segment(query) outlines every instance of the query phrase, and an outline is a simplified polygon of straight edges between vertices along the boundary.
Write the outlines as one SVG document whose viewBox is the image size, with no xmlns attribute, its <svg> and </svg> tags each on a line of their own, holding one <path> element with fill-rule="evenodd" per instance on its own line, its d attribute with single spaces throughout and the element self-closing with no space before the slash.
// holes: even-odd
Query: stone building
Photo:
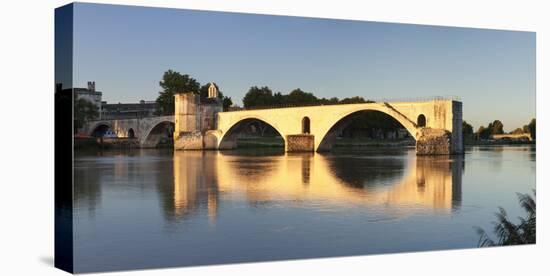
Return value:
<svg viewBox="0 0 550 276">
<path fill-rule="evenodd" d="M 158 104 L 154 101 L 148 101 L 140 100 L 140 103 L 123 103 L 109 104 L 106 102 L 102 102 L 102 108 L 101 117 L 104 119 L 124 119 L 143 118 L 148 117 L 155 116 L 158 109 Z"/>
<path fill-rule="evenodd" d="M 74 88 L 74 95 L 79 99 L 84 99 L 94 104 L 98 107 L 100 116 L 101 119 L 102 97 L 102 92 L 98 91 L 96 91 L 95 86 L 95 81 L 88 81 L 87 84 L 87 88 Z"/>
<path fill-rule="evenodd" d="M 214 84 L 210 83 L 208 90 L 208 98 L 201 100 L 200 95 L 193 93 L 180 93 L 175 95 L 175 118 L 174 147 L 176 150 L 181 149 L 202 149 L 207 148 L 206 144 L 208 143 L 207 132 L 217 129 L 217 114 L 223 111 L 222 101 L 218 98 L 218 90 Z"/>
</svg>

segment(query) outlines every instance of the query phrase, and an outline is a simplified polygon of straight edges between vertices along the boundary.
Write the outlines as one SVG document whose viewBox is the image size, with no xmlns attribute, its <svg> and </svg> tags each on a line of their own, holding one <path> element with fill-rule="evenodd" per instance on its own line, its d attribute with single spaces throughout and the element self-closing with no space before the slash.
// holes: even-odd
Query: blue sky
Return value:
<svg viewBox="0 0 550 276">
<path fill-rule="evenodd" d="M 96 88 L 103 92 L 103 99 L 112 103 L 156 99 L 160 88 L 158 84 L 164 71 L 171 69 L 190 75 L 203 84 L 213 81 L 238 104 L 251 86 L 268 86 L 275 92 L 287 93 L 296 87 L 314 94 L 319 97 L 340 97 L 361 96 L 367 99 L 396 99 L 452 95 L 460 97 L 463 103 L 464 119 L 473 124 L 475 129 L 495 119 L 500 119 L 508 131 L 525 124 L 535 116 L 535 33 L 525 32 L 460 28 L 309 18 L 122 6 L 77 3 L 74 12 L 74 87 L 85 87 L 88 80 L 96 80 Z"/>
</svg>

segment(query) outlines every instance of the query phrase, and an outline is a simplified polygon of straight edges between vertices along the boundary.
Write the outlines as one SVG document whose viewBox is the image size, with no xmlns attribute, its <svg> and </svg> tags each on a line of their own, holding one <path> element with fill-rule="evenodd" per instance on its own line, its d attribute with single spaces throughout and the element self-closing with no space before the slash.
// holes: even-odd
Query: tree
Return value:
<svg viewBox="0 0 550 276">
<path fill-rule="evenodd" d="M 470 137 L 474 136 L 473 135 L 473 129 L 472 125 L 471 125 L 465 121 L 463 121 L 462 124 L 462 132 L 463 138 Z"/>
<path fill-rule="evenodd" d="M 174 95 L 177 93 L 186 93 L 190 92 L 198 94 L 200 90 L 200 83 L 193 78 L 186 74 L 182 74 L 176 71 L 168 70 L 163 75 L 162 79 L 159 84 L 163 90 L 159 92 L 159 96 L 157 97 L 156 101 L 158 105 L 158 113 L 162 115 L 174 115 Z"/>
<path fill-rule="evenodd" d="M 500 120 L 496 120 L 492 122 L 493 123 L 489 125 L 491 130 L 490 134 L 504 134 L 503 127 L 503 125 L 501 121 Z"/>
<path fill-rule="evenodd" d="M 294 89 L 288 94 L 284 95 L 279 92 L 273 94 L 271 90 L 267 87 L 258 88 L 257 86 L 252 86 L 243 99 L 244 108 L 275 106 L 280 105 L 292 105 L 297 106 L 301 105 L 324 104 L 336 104 L 340 103 L 344 104 L 351 103 L 374 103 L 374 101 L 368 100 L 358 96 L 346 98 L 339 100 L 336 96 L 329 99 L 325 98 L 317 98 L 313 93 L 304 91 L 299 88 Z"/>
<path fill-rule="evenodd" d="M 96 119 L 99 115 L 99 109 L 94 103 L 82 98 L 78 98 L 75 94 L 74 101 L 74 129 L 75 133 L 78 129 L 82 128 L 85 122 Z"/>
<path fill-rule="evenodd" d="M 322 98 L 317 101 L 321 104 L 336 104 L 340 102 L 338 98 L 337 97 L 333 97 L 328 99 L 326 98 Z"/>
<path fill-rule="evenodd" d="M 480 126 L 476 133 L 476 137 L 479 139 L 488 139 L 490 137 L 491 131 L 491 125 L 490 123 L 489 127 Z"/>
<path fill-rule="evenodd" d="M 510 134 L 521 134 L 525 133 L 523 129 L 524 128 L 516 128 L 516 129 L 510 132 Z"/>
<path fill-rule="evenodd" d="M 266 86 L 259 88 L 257 86 L 253 86 L 248 91 L 243 99 L 243 104 L 245 108 L 264 106 L 270 106 L 275 104 L 275 103 L 272 91 Z"/>
<path fill-rule="evenodd" d="M 536 138 L 536 120 L 534 117 L 527 126 L 527 128 L 530 134 L 531 134 L 531 137 L 534 141 Z"/>
<path fill-rule="evenodd" d="M 276 105 L 282 105 L 284 103 L 285 99 L 285 95 L 281 95 L 283 94 L 280 92 L 276 92 L 273 96 L 273 104 Z"/>
<path fill-rule="evenodd" d="M 302 91 L 300 88 L 298 88 L 293 90 L 287 95 L 283 96 L 283 103 L 288 104 L 294 105 L 307 104 L 314 104 L 318 103 L 318 98 L 311 93 L 310 93 Z"/>
<path fill-rule="evenodd" d="M 222 102 L 223 110 L 226 111 L 230 108 L 233 104 L 231 97 L 224 96 Z"/>
<path fill-rule="evenodd" d="M 496 134 L 504 134 L 502 121 L 498 120 L 492 121 L 494 122 L 489 123 L 487 127 L 480 126 L 480 127 L 476 133 L 477 138 L 485 139 L 489 139 L 491 135 Z"/>
<path fill-rule="evenodd" d="M 497 222 L 494 222 L 494 232 L 497 238 L 497 241 L 492 240 L 482 228 L 477 228 L 477 231 L 480 236 L 478 244 L 479 247 L 485 247 L 505 245 L 532 244 L 536 243 L 536 202 L 534 198 L 527 194 L 517 194 L 521 206 L 527 214 L 526 218 L 519 217 L 520 222 L 517 225 L 510 221 L 505 210 L 501 207 L 499 207 L 499 212 L 495 214 L 497 218 Z"/>
<path fill-rule="evenodd" d="M 355 97 L 345 98 L 339 101 L 339 103 L 345 104 L 358 103 L 365 103 L 367 102 L 363 97 L 357 96 L 353 96 Z"/>
</svg>

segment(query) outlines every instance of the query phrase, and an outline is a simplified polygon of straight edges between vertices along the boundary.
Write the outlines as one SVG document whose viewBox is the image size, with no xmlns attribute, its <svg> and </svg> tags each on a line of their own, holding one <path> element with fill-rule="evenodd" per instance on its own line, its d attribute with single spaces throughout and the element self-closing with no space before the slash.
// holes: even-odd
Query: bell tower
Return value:
<svg viewBox="0 0 550 276">
<path fill-rule="evenodd" d="M 217 99 L 218 97 L 218 90 L 216 86 L 213 82 L 211 82 L 208 88 L 208 98 L 213 99 Z"/>
</svg>

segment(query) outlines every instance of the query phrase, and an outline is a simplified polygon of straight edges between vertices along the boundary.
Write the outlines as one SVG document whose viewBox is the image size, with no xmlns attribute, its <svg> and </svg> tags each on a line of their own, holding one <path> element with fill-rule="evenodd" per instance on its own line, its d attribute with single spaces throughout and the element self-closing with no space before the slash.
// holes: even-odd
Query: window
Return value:
<svg viewBox="0 0 550 276">
<path fill-rule="evenodd" d="M 304 117 L 302 121 L 302 133 L 307 134 L 311 133 L 310 132 L 310 119 L 308 117 Z"/>
<path fill-rule="evenodd" d="M 426 117 L 422 114 L 420 114 L 417 119 L 417 125 L 420 127 L 425 127 L 426 125 Z"/>
</svg>

